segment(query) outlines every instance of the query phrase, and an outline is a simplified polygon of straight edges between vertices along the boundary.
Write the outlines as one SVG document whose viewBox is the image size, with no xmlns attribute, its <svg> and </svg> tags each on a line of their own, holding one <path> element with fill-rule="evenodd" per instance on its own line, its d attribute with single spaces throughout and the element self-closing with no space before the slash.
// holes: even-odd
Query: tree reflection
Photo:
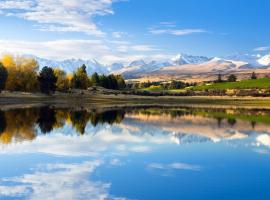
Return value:
<svg viewBox="0 0 270 200">
<path fill-rule="evenodd" d="M 251 121 L 251 125 L 253 130 L 254 130 L 256 126 L 256 122 L 255 121 Z"/>
<path fill-rule="evenodd" d="M 122 123 L 120 122 L 124 119 L 125 113 L 125 111 L 123 110 L 112 110 L 108 111 L 100 113 L 94 113 L 96 112 L 91 113 L 90 119 L 91 123 L 93 126 L 97 126 L 98 123 L 105 124 L 103 123 L 107 123 L 111 125 L 115 123 Z"/>
<path fill-rule="evenodd" d="M 39 117 L 37 121 L 37 125 L 38 124 L 40 129 L 42 133 L 47 134 L 45 133 L 50 133 L 55 125 L 57 121 L 56 120 L 56 114 L 55 110 L 49 107 L 41 107 L 39 113 Z"/>
<path fill-rule="evenodd" d="M 73 127 L 75 127 L 75 128 L 80 134 L 84 134 L 85 132 L 85 128 L 90 118 L 90 114 L 85 110 L 80 110 L 82 111 L 72 111 L 70 114 L 70 119 L 72 123 Z"/>
<path fill-rule="evenodd" d="M 229 122 L 227 123 L 231 125 L 232 128 L 236 123 L 237 122 L 235 118 L 230 118 L 227 120 Z"/>
<path fill-rule="evenodd" d="M 5 131 L 6 127 L 6 120 L 5 115 L 3 111 L 0 111 L 0 135 Z"/>
<path fill-rule="evenodd" d="M 180 107 L 182 108 L 151 107 L 131 108 L 100 111 L 101 110 L 90 111 L 85 108 L 76 108 L 71 109 L 65 108 L 55 108 L 47 106 L 48 107 L 20 109 L 15 109 L 4 111 L 0 111 L 0 142 L 3 143 L 19 142 L 25 140 L 31 140 L 35 138 L 38 130 L 45 134 L 53 131 L 53 129 L 59 129 L 66 125 L 71 125 L 78 134 L 85 134 L 87 125 L 97 126 L 99 124 L 107 124 L 111 125 L 121 123 L 126 114 L 135 116 L 133 120 L 142 119 L 148 119 L 148 116 L 156 116 L 152 119 L 160 120 L 164 120 L 164 123 L 170 123 L 172 119 L 175 125 L 178 121 L 182 123 L 186 122 L 192 124 L 195 116 L 198 116 L 198 120 L 211 119 L 205 122 L 212 122 L 217 123 L 218 127 L 223 128 L 225 127 L 226 123 L 222 124 L 227 120 L 227 124 L 236 129 L 240 127 L 243 121 L 249 121 L 253 129 L 256 127 L 260 128 L 261 124 L 270 125 L 270 110 L 251 110 L 231 109 L 227 110 L 223 109 Z"/>
<path fill-rule="evenodd" d="M 37 109 L 32 108 L 34 109 L 16 109 L 8 111 L 6 111 L 3 117 L 6 118 L 1 120 L 1 127 L 5 126 L 5 128 L 2 133 L 0 139 L 2 143 L 9 143 L 14 139 L 17 141 L 27 140 L 31 140 L 35 138 L 36 137 L 35 130 L 35 122 L 37 118 Z M 2 126 L 2 121 L 3 122 L 7 124 L 5 125 L 4 124 Z"/>
</svg>

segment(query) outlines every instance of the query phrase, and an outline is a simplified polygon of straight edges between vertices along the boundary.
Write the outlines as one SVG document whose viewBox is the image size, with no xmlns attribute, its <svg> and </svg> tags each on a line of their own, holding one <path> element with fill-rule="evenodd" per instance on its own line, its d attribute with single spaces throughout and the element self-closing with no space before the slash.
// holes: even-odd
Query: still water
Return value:
<svg viewBox="0 0 270 200">
<path fill-rule="evenodd" d="M 204 199 L 270 199 L 270 110 L 200 108 L 176 107 L 149 107 L 97 110 L 90 110 L 85 108 L 73 109 L 46 107 L 39 108 L 15 109 L 0 111 L 0 199 L 68 200 L 105 199 L 113 200 L 140 199 L 144 200 Z"/>
</svg>

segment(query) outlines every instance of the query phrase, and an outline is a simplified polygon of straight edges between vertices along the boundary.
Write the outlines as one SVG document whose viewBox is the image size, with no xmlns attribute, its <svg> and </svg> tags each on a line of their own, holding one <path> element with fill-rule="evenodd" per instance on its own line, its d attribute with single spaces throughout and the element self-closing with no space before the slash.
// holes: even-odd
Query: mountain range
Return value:
<svg viewBox="0 0 270 200">
<path fill-rule="evenodd" d="M 88 74 L 96 72 L 100 74 L 108 74 L 110 73 L 121 74 L 128 79 L 135 79 L 148 77 L 163 77 L 169 78 L 186 77 L 204 75 L 208 75 L 220 73 L 224 74 L 233 73 L 242 73 L 246 71 L 255 70 L 270 69 L 270 54 L 263 55 L 245 54 L 235 54 L 224 57 L 214 57 L 210 58 L 205 56 L 195 56 L 184 54 L 179 54 L 172 58 L 167 60 L 154 60 L 148 62 L 144 60 L 137 60 L 133 61 L 128 64 L 120 63 L 114 63 L 110 65 L 105 65 L 95 60 L 70 59 L 61 61 L 52 60 L 36 57 L 35 58 L 38 62 L 40 66 L 50 66 L 54 68 L 58 67 L 65 70 L 67 73 L 71 73 L 85 63 Z"/>
</svg>

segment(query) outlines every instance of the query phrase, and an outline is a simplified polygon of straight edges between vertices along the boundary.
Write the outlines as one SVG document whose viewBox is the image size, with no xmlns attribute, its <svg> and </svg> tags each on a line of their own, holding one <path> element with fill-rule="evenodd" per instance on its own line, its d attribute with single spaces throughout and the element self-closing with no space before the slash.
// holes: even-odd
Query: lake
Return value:
<svg viewBox="0 0 270 200">
<path fill-rule="evenodd" d="M 92 109 L 82 108 L 56 108 L 51 106 L 4 110 L 0 111 L 0 199 L 66 199 L 82 199 L 137 200 L 212 199 L 246 199 L 270 199 L 270 169 L 270 110 L 264 109 L 213 108 L 193 107 L 164 107 L 160 106 Z"/>
</svg>

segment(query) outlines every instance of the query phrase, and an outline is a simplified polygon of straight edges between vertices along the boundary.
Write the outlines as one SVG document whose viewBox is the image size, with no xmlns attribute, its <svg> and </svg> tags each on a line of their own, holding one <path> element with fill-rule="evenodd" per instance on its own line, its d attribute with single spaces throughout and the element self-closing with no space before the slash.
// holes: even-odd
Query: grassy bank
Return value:
<svg viewBox="0 0 270 200">
<path fill-rule="evenodd" d="M 219 90 L 232 89 L 265 89 L 270 88 L 270 78 L 263 78 L 259 79 L 249 80 L 244 80 L 236 82 L 226 82 L 218 83 L 208 84 L 197 86 L 192 87 L 191 89 L 195 91 L 202 90 L 219 89 Z"/>
</svg>

